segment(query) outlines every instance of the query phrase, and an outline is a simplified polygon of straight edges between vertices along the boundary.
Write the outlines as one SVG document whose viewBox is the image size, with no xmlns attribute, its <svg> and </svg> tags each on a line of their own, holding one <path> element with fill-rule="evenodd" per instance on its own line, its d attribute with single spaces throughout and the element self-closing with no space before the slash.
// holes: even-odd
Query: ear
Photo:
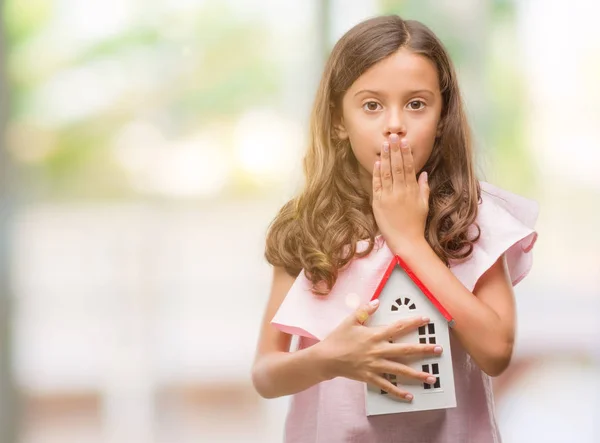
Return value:
<svg viewBox="0 0 600 443">
<path fill-rule="evenodd" d="M 344 124 L 343 123 L 343 119 L 340 119 L 340 121 L 336 123 L 334 123 L 334 130 L 337 137 L 341 140 L 347 140 L 349 136 Z"/>
<path fill-rule="evenodd" d="M 347 131 L 343 120 L 343 116 L 340 116 L 338 110 L 331 104 L 332 109 L 331 118 L 332 118 L 333 128 L 335 134 L 339 140 L 347 140 L 349 136 Z"/>
</svg>

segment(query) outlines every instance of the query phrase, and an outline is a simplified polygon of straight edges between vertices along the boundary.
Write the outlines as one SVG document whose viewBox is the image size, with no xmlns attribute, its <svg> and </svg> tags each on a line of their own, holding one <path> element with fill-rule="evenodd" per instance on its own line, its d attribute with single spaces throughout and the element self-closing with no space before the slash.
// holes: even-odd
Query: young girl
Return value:
<svg viewBox="0 0 600 443">
<path fill-rule="evenodd" d="M 387 15 L 364 21 L 346 33 L 336 44 L 325 67 L 311 117 L 311 136 L 304 162 L 305 184 L 300 194 L 284 205 L 270 227 L 266 244 L 266 258 L 274 267 L 272 287 L 262 326 L 252 377 L 256 390 L 265 398 L 293 395 L 286 424 L 285 442 L 477 443 L 499 442 L 490 377 L 500 375 L 510 363 L 515 333 L 515 310 L 512 287 L 525 277 L 531 266 L 531 251 L 537 236 L 533 228 L 537 214 L 536 203 L 477 180 L 474 172 L 471 143 L 455 72 L 445 49 L 433 33 L 421 23 Z M 377 386 L 404 402 L 414 400 L 407 388 L 391 384 L 382 374 L 396 374 L 432 383 L 431 375 L 408 367 L 408 357 L 438 355 L 445 350 L 435 345 L 390 343 L 388 339 L 403 336 L 429 321 L 420 317 L 376 328 L 364 324 L 379 306 L 376 301 L 368 303 L 389 262 L 378 259 L 381 255 L 398 255 L 454 318 L 451 341 L 457 408 L 372 416 L 365 414 L 364 382 Z M 293 334 L 300 336 L 298 350 L 289 353 Z"/>
</svg>

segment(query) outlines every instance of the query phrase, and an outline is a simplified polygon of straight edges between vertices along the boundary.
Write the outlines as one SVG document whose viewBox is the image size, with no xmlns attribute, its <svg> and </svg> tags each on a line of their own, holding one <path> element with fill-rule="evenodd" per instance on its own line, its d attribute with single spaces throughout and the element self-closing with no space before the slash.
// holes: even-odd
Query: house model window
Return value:
<svg viewBox="0 0 600 443">
<path fill-rule="evenodd" d="M 430 323 L 427 325 L 419 327 L 418 331 L 419 337 L 419 343 L 424 344 L 436 344 L 435 333 L 435 327 L 434 323 Z"/>
<path fill-rule="evenodd" d="M 416 310 L 416 306 L 408 297 L 404 297 L 404 298 L 405 299 L 401 298 L 396 299 L 394 304 L 392 304 L 391 309 L 391 311 L 398 311 L 401 306 L 408 306 L 408 309 L 412 310 Z"/>
<path fill-rule="evenodd" d="M 434 363 L 430 365 L 428 364 L 422 365 L 422 371 L 430 373 L 436 376 L 436 381 L 434 385 L 432 385 L 425 383 L 423 385 L 424 389 L 427 390 L 442 388 L 441 387 L 439 372 L 439 365 L 438 363 Z"/>
</svg>

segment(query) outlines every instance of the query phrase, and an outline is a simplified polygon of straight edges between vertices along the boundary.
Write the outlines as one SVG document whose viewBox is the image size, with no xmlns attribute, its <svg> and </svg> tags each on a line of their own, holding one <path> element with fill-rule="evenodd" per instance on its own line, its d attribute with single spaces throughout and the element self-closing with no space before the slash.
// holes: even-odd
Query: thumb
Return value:
<svg viewBox="0 0 600 443">
<path fill-rule="evenodd" d="M 429 203 L 430 189 L 428 181 L 428 175 L 426 171 L 423 171 L 420 175 L 418 181 L 420 192 L 421 195 L 424 202 L 428 205 Z"/>
<path fill-rule="evenodd" d="M 353 323 L 363 325 L 376 310 L 379 306 L 379 299 L 374 299 L 356 309 L 352 316 L 353 318 Z"/>
</svg>

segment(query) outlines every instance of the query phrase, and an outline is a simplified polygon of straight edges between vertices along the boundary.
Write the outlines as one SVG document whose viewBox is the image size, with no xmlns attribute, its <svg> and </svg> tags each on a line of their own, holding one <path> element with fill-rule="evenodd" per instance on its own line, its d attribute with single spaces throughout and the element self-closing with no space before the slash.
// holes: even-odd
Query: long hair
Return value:
<svg viewBox="0 0 600 443">
<path fill-rule="evenodd" d="M 481 232 L 475 222 L 481 190 L 474 171 L 472 144 L 454 67 L 443 45 L 431 30 L 418 21 L 405 20 L 393 15 L 373 18 L 360 23 L 348 31 L 335 45 L 326 63 L 311 114 L 308 147 L 303 163 L 305 183 L 301 192 L 282 207 L 270 226 L 266 240 L 265 257 L 271 265 L 284 267 L 290 275 L 297 276 L 303 268 L 307 278 L 312 282 L 314 294 L 325 295 L 332 289 L 340 270 L 354 258 L 367 256 L 374 248 L 377 229 L 369 195 L 361 186 L 358 176 L 358 163 L 346 141 L 338 139 L 333 126 L 335 113 L 339 112 L 343 96 L 357 78 L 372 66 L 403 48 L 430 59 L 437 68 L 442 101 L 439 135 L 435 141 L 431 156 L 422 170 L 429 172 L 430 204 L 424 235 L 436 254 L 448 265 L 468 258 Z M 358 240 L 368 240 L 368 247 L 357 253 Z"/>
</svg>

